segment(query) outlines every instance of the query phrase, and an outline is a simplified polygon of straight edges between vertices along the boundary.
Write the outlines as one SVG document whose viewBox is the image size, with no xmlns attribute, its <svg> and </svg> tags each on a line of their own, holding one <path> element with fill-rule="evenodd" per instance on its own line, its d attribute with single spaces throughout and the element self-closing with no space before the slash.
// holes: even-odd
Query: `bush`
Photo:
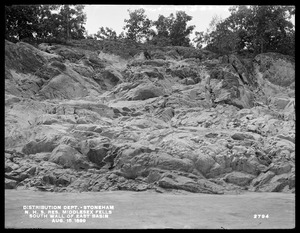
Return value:
<svg viewBox="0 0 300 233">
<path fill-rule="evenodd" d="M 72 42 L 67 40 L 63 38 L 52 37 L 49 37 L 45 38 L 25 38 L 21 40 L 21 41 L 32 45 L 36 47 L 38 46 L 38 44 L 44 43 L 53 44 L 70 45 L 72 45 Z M 17 40 L 16 42 L 18 42 Z"/>
<path fill-rule="evenodd" d="M 49 37 L 51 38 L 46 38 L 39 41 L 42 43 L 56 44 L 67 45 L 71 45 L 71 42 L 66 40 L 67 39 L 61 38 Z"/>
<path fill-rule="evenodd" d="M 185 59 L 188 58 L 196 58 L 201 59 L 203 58 L 203 54 L 200 50 L 190 47 L 176 46 L 174 46 L 170 48 L 175 49 L 176 52 Z"/>
</svg>

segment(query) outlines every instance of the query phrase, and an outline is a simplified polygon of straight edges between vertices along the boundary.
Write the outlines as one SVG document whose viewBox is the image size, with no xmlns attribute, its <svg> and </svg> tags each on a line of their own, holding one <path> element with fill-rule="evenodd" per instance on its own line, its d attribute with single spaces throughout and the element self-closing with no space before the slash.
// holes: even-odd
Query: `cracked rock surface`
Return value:
<svg viewBox="0 0 300 233">
<path fill-rule="evenodd" d="M 43 46 L 36 47 L 22 42 L 14 44 L 5 40 L 5 189 L 31 189 L 60 192 L 123 190 L 142 191 L 152 189 L 158 192 L 167 192 L 173 190 L 183 190 L 196 193 L 223 194 L 246 190 L 258 192 L 295 192 L 295 61 L 289 57 L 273 53 L 258 54 L 254 59 L 245 59 L 236 55 L 219 56 L 205 51 L 181 47 L 154 47 L 149 50 L 153 60 L 146 60 L 141 49 L 137 48 L 130 54 L 129 47 L 123 43 L 82 40 L 65 45 L 54 44 L 48 47 L 48 52 L 43 51 Z"/>
</svg>

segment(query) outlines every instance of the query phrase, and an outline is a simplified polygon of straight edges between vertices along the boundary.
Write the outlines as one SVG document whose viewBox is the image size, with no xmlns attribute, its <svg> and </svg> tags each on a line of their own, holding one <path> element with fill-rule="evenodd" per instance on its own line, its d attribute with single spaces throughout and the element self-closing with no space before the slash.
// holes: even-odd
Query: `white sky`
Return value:
<svg viewBox="0 0 300 233">
<path fill-rule="evenodd" d="M 119 35 L 123 30 L 124 25 L 125 27 L 124 19 L 129 19 L 129 13 L 127 9 L 133 10 L 141 8 L 145 9 L 145 15 L 151 20 L 157 20 L 160 13 L 166 17 L 173 13 L 175 17 L 176 11 L 182 10 L 194 18 L 188 22 L 188 25 L 194 25 L 196 26 L 193 32 L 198 31 L 206 31 L 207 28 L 213 16 L 216 15 L 220 16 L 223 19 L 227 18 L 230 14 L 229 9 L 229 5 L 185 5 L 85 5 L 84 11 L 86 11 L 87 19 L 85 27 L 89 34 L 93 34 L 97 32 L 101 26 L 108 27 L 114 29 Z"/>
</svg>

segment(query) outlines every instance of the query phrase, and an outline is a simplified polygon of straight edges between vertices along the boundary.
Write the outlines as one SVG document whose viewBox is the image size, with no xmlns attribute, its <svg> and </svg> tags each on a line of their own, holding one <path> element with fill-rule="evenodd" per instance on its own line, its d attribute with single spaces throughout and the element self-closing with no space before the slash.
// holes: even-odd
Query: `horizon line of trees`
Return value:
<svg viewBox="0 0 300 233">
<path fill-rule="evenodd" d="M 5 38 L 14 42 L 26 39 L 39 40 L 53 38 L 62 38 L 66 40 L 73 39 L 81 39 L 85 38 L 84 35 L 85 29 L 84 25 L 86 21 L 86 15 L 83 11 L 84 7 L 83 5 L 14 5 L 10 6 L 5 6 Z"/>
<path fill-rule="evenodd" d="M 184 46 L 188 47 L 192 46 L 189 36 L 192 32 L 195 27 L 195 25 L 188 26 L 187 23 L 192 20 L 192 16 L 187 15 L 184 11 L 177 11 L 175 15 L 172 13 L 167 17 L 160 15 L 156 21 L 148 19 L 143 8 L 141 8 L 133 11 L 128 10 L 129 14 L 129 19 L 124 19 L 125 25 L 122 32 L 118 35 L 113 29 L 106 27 L 107 28 L 101 27 L 97 33 L 93 35 L 88 35 L 89 38 L 94 39 L 110 39 L 114 40 L 119 39 L 128 39 L 137 42 L 163 46 Z"/>
<path fill-rule="evenodd" d="M 223 20 L 220 17 L 214 16 L 211 21 L 209 27 L 206 32 L 195 32 L 195 37 L 190 41 L 190 36 L 195 29 L 195 25 L 187 25 L 193 19 L 183 11 L 177 11 L 175 15 L 173 13 L 168 16 L 159 15 L 157 20 L 152 21 L 147 16 L 143 8 L 132 11 L 128 9 L 129 19 L 124 20 L 125 25 L 122 32 L 118 35 L 113 29 L 106 27 L 100 27 L 97 33 L 89 36 L 84 26 L 86 22 L 86 15 L 83 11 L 85 5 L 13 5 L 9 6 L 5 6 L 5 39 L 15 42 L 25 40 L 33 40 L 40 41 L 54 39 L 65 40 L 67 41 L 71 39 L 120 40 L 124 39 L 140 43 L 144 43 L 161 46 L 179 46 L 192 47 L 194 42 L 196 48 L 200 49 L 204 48 L 213 52 L 223 54 L 244 52 L 246 51 L 255 54 L 267 52 L 277 52 L 294 56 L 295 54 L 295 28 L 291 21 L 291 17 L 295 15 L 295 6 L 270 5 L 262 6 L 255 5 L 249 6 L 242 5 L 229 7 L 230 16 Z"/>
<path fill-rule="evenodd" d="M 247 51 L 255 54 L 267 52 L 275 52 L 295 56 L 295 28 L 290 19 L 295 15 L 295 6 L 270 5 L 262 6 L 252 5 L 254 6 L 247 6 L 243 5 L 229 8 L 231 15 L 223 20 L 219 18 L 214 18 L 212 24 L 213 30 L 207 33 L 200 33 L 195 41 L 200 43 L 204 41 L 207 45 L 206 49 L 219 53 L 228 53 L 234 51 Z"/>
</svg>

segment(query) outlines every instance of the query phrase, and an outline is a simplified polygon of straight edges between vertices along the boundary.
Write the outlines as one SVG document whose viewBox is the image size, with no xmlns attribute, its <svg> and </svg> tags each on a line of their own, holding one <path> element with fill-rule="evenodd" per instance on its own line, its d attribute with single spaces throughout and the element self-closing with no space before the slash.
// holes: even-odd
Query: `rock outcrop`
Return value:
<svg viewBox="0 0 300 233">
<path fill-rule="evenodd" d="M 151 59 L 147 60 L 143 55 L 144 49 L 116 42 L 82 40 L 74 41 L 72 45 L 42 44 L 37 48 L 24 42 L 16 43 L 5 41 L 5 189 L 32 189 L 63 192 L 115 190 L 126 190 L 143 191 L 149 189 L 164 192 L 176 189 L 200 193 L 221 194 L 242 190 L 276 192 L 295 192 L 295 64 L 292 58 L 276 53 L 259 54 L 251 60 L 234 55 L 218 56 L 207 51 L 181 47 L 148 48 Z"/>
</svg>

